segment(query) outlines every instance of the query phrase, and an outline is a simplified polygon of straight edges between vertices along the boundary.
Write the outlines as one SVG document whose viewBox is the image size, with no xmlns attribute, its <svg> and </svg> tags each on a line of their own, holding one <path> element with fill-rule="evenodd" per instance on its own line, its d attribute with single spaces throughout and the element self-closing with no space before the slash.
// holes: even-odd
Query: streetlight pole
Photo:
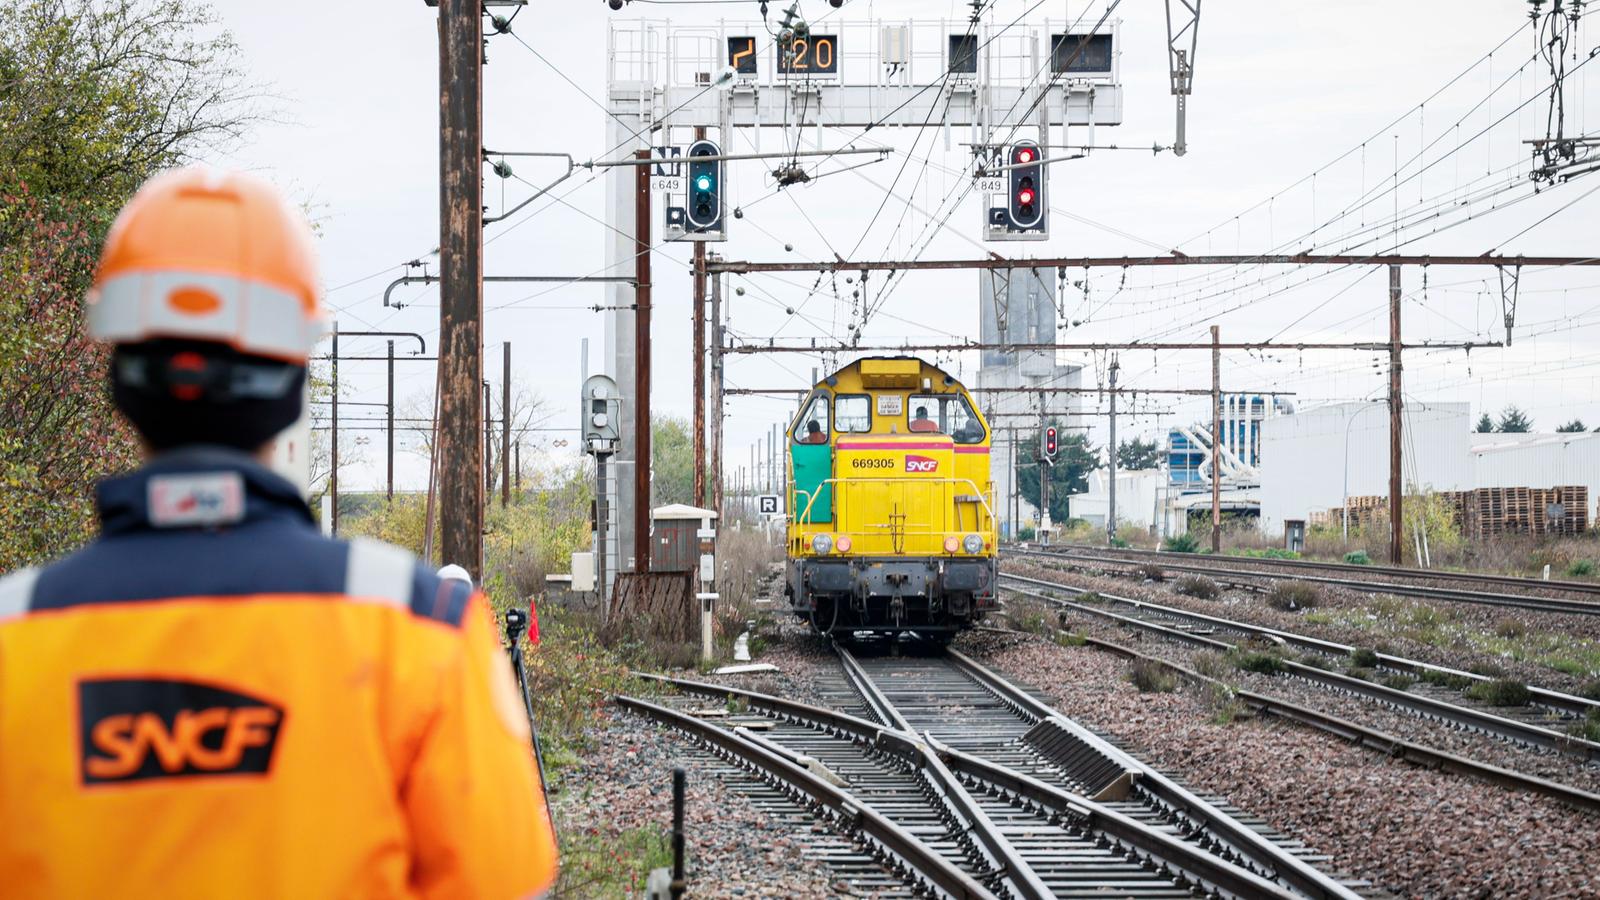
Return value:
<svg viewBox="0 0 1600 900">
<path fill-rule="evenodd" d="M 1348 541 L 1348 502 L 1349 498 L 1348 481 L 1348 452 L 1351 427 L 1358 416 L 1363 412 L 1377 407 L 1374 405 L 1369 405 L 1361 408 L 1351 415 L 1347 421 L 1344 445 L 1343 470 L 1343 498 L 1341 510 L 1343 540 Z"/>
</svg>

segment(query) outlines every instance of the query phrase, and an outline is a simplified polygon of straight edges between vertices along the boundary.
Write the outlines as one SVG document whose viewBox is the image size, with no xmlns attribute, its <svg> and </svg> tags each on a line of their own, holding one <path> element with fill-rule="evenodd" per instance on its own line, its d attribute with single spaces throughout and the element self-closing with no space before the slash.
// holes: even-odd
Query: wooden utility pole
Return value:
<svg viewBox="0 0 1600 900">
<path fill-rule="evenodd" d="M 443 561 L 466 567 L 478 582 L 483 576 L 484 457 L 478 437 L 483 417 L 478 388 L 482 378 L 482 84 L 482 0 L 439 0 L 440 70 L 440 268 L 439 427 L 435 451 L 439 459 L 440 540 Z"/>
<path fill-rule="evenodd" d="M 693 443 L 693 505 L 702 506 L 707 502 L 705 480 L 706 462 L 705 357 L 706 251 L 704 241 L 695 241 L 693 251 L 692 341 L 693 389 L 694 393 L 692 423 Z M 695 141 L 705 140 L 706 128 L 698 125 L 694 130 Z"/>
<path fill-rule="evenodd" d="M 502 421 L 501 440 L 501 500 L 502 508 L 506 508 L 509 504 L 511 493 L 511 464 L 510 439 L 512 419 L 511 413 L 512 405 L 511 376 L 511 343 L 507 340 L 503 345 Z"/>
<path fill-rule="evenodd" d="M 651 414 L 650 394 L 651 376 L 651 281 L 650 248 L 651 221 L 650 166 L 642 163 L 635 166 L 636 198 L 634 231 L 635 241 L 636 290 L 635 357 L 635 405 L 634 538 L 635 572 L 643 574 L 650 572 L 651 541 L 650 532 Z M 645 161 L 650 158 L 650 150 L 638 150 L 635 157 Z"/>
<path fill-rule="evenodd" d="M 722 463 L 723 459 L 723 434 L 725 391 L 721 305 L 723 276 L 719 275 L 710 281 L 710 327 L 712 340 L 711 359 L 712 384 L 710 470 L 713 474 L 712 493 L 712 509 L 718 513 L 720 523 L 723 511 L 724 491 Z"/>
<path fill-rule="evenodd" d="M 1212 383 L 1211 486 L 1211 515 L 1212 519 L 1211 548 L 1213 553 L 1220 552 L 1220 535 L 1221 519 L 1220 512 L 1221 450 L 1222 444 L 1221 419 L 1220 354 L 1219 326 L 1213 325 L 1210 329 L 1212 341 Z"/>
<path fill-rule="evenodd" d="M 1392 565 L 1402 565 L 1403 506 L 1402 487 L 1402 366 L 1401 323 L 1401 271 L 1399 265 L 1389 265 L 1389 317 L 1390 345 L 1389 386 L 1390 444 L 1389 503 L 1391 532 L 1389 557 Z"/>
</svg>

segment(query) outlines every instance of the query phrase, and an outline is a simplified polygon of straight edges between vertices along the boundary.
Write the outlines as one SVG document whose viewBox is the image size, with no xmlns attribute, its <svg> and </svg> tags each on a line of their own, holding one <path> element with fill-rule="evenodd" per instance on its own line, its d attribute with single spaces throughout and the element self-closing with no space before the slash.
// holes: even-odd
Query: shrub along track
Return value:
<svg viewBox="0 0 1600 900">
<path fill-rule="evenodd" d="M 1006 591 L 1140 632 L 1156 635 L 1194 647 L 1234 653 L 1239 646 L 1211 635 L 1223 632 L 1281 647 L 1293 647 L 1325 654 L 1349 655 L 1355 647 L 1100 592 L 1092 596 L 1124 608 L 1117 613 L 1098 605 L 1060 598 L 1055 592 L 1077 593 L 1079 589 L 1064 583 L 1004 573 L 1000 576 Z M 1531 722 L 1489 713 L 1436 697 L 1410 693 L 1287 659 L 1276 659 L 1273 665 L 1288 673 L 1358 697 L 1410 711 L 1427 719 L 1566 754 L 1585 760 L 1600 759 L 1600 746 Z M 1600 795 L 1569 785 L 1416 744 L 1333 715 L 1250 691 L 1237 691 L 1238 699 L 1257 710 L 1302 722 L 1372 748 L 1428 766 L 1481 777 L 1503 785 L 1545 794 L 1586 811 L 1600 811 Z M 1485 677 L 1385 654 L 1375 654 L 1378 665 L 1398 672 L 1482 682 Z M 1534 702 L 1568 718 L 1596 707 L 1593 700 L 1532 687 Z M 1087 638 L 1089 644 L 1127 656 L 1157 663 L 1189 680 L 1216 686 L 1223 683 L 1184 667 L 1137 652 L 1113 642 Z"/>
<path fill-rule="evenodd" d="M 771 730 L 761 735 L 747 727 L 728 730 L 648 701 L 619 697 L 620 702 L 683 729 L 817 807 L 838 826 L 857 833 L 883 858 L 921 885 L 949 895 L 1039 897 L 1115 894 L 1136 897 L 1180 897 L 1211 890 L 1234 896 L 1352 897 L 1353 893 L 1215 804 L 1203 800 L 1058 715 L 1028 694 L 957 654 L 937 659 L 860 661 L 842 649 L 839 656 L 849 683 L 837 695 L 860 716 L 733 688 L 657 677 L 691 695 L 716 699 L 766 716 Z M 980 894 L 963 878 L 981 883 Z"/>
<path fill-rule="evenodd" d="M 1228 583 L 1253 590 L 1261 588 L 1260 580 L 1289 579 L 1370 593 L 1556 613 L 1600 616 L 1600 585 L 1577 582 L 1551 582 L 1495 576 L 1481 576 L 1500 580 L 1475 583 L 1515 588 L 1515 592 L 1478 590 L 1416 583 L 1420 580 L 1439 582 L 1457 581 L 1472 577 L 1434 571 L 1356 566 L 1298 560 L 1284 560 L 1142 551 L 1066 548 L 1054 550 L 1014 547 L 1008 549 L 1008 556 L 1053 560 L 1077 567 L 1088 565 L 1121 567 L 1130 570 L 1143 564 L 1155 564 L 1164 570 L 1220 576 Z M 1303 574 L 1297 571 L 1270 571 L 1274 566 L 1290 569 L 1310 568 L 1327 574 Z M 1552 590 L 1593 597 L 1589 599 L 1548 595 Z"/>
</svg>

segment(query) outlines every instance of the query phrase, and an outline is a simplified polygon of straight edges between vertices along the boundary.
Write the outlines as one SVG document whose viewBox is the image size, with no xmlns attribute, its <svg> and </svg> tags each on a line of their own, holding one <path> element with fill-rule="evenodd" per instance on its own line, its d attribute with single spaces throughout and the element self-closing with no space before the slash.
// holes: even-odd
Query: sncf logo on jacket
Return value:
<svg viewBox="0 0 1600 900">
<path fill-rule="evenodd" d="M 280 706 L 255 696 L 192 681 L 148 678 L 144 679 L 85 679 L 78 681 L 78 690 L 82 781 L 85 785 L 150 779 L 269 773 L 284 712 Z"/>
</svg>

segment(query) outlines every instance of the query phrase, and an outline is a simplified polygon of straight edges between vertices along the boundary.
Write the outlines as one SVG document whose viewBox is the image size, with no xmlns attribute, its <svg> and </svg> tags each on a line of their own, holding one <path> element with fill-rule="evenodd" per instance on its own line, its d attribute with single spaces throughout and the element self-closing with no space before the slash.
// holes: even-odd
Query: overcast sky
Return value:
<svg viewBox="0 0 1600 900">
<path fill-rule="evenodd" d="M 1206 4 L 1201 24 L 1186 154 L 1104 150 L 1050 169 L 1051 240 L 989 245 L 1008 256 L 1193 254 L 1388 249 L 1438 254 L 1596 255 L 1599 172 L 1526 199 L 1527 139 L 1544 136 L 1549 67 L 1536 61 L 1524 3 L 1505 0 L 1348 1 L 1336 3 Z M 340 328 L 418 331 L 435 350 L 437 291 L 419 286 L 397 290 L 401 312 L 380 305 L 383 286 L 438 243 L 437 14 L 421 2 L 360 1 L 297 0 L 265 4 L 221 0 L 216 9 L 241 46 L 246 69 L 276 97 L 277 123 L 258 126 L 248 143 L 217 163 L 258 170 L 313 206 L 321 220 L 321 266 Z M 976 257 L 982 212 L 972 196 L 936 225 L 929 213 L 967 186 L 967 153 L 934 129 L 875 130 L 872 140 L 901 152 L 854 172 L 835 172 L 862 160 L 839 156 L 822 164 L 820 181 L 775 196 L 768 163 L 733 163 L 733 203 L 755 205 L 718 250 L 730 259 L 825 260 L 837 253 L 872 259 Z M 1157 268 L 1067 273 L 1062 341 L 1207 340 L 1207 326 L 1220 324 L 1224 340 L 1341 341 L 1387 339 L 1387 276 L 1377 269 Z M 602 0 L 534 0 L 514 21 L 516 36 L 491 39 L 484 105 L 488 148 L 563 152 L 585 161 L 606 152 L 607 30 L 648 18 L 677 27 L 759 19 L 755 3 L 634 3 L 614 14 Z M 1408 354 L 1406 392 L 1412 399 L 1468 401 L 1476 412 L 1520 404 L 1543 431 L 1576 416 L 1600 426 L 1600 270 L 1525 270 L 1513 347 Z M 501 341 L 512 341 L 515 379 L 548 401 L 556 426 L 574 425 L 582 338 L 591 339 L 590 371 L 604 370 L 602 287 L 498 285 L 486 288 L 486 372 L 499 382 Z M 562 203 L 537 202 L 512 220 L 488 227 L 487 274 L 588 274 L 604 267 L 604 225 L 604 184 L 582 172 L 558 189 Z M 1097 130 L 1096 143 L 1146 148 L 1173 141 L 1163 2 L 1128 0 L 1117 8 L 1124 124 Z M 1435 267 L 1404 272 L 1406 341 L 1504 340 L 1495 270 Z M 1225 353 L 1224 388 L 1294 390 L 1298 404 L 1382 396 L 1387 381 L 1377 353 Z M 747 293 L 730 299 L 731 330 L 740 336 L 837 339 L 851 318 L 848 284 L 808 295 L 814 275 L 737 278 Z M 977 272 L 906 275 L 863 331 L 864 344 L 977 335 Z M 655 408 L 689 415 L 689 245 L 669 243 L 656 253 Z M 955 0 L 852 0 L 835 13 L 824 0 L 803 0 L 800 10 L 815 22 L 963 18 L 969 6 Z M 1208 353 L 1123 353 L 1122 385 L 1148 388 L 1209 387 Z M 818 359 L 799 355 L 730 361 L 729 384 L 751 387 L 805 387 Z M 790 409 L 788 401 L 739 398 L 730 405 L 728 463 L 746 463 L 749 445 Z M 1100 15 L 1101 4 L 998 0 L 985 19 L 1000 26 L 1037 6 L 1024 24 Z M 1600 96 L 1585 65 L 1567 79 L 1567 133 L 1588 133 L 1600 119 Z M 1205 403 L 1157 399 L 1137 407 L 1171 414 L 1124 422 L 1124 434 L 1207 417 Z M 383 400 L 383 363 L 342 365 L 363 402 Z M 404 400 L 432 390 L 432 363 L 402 363 L 396 392 Z M 486 199 L 494 213 L 529 196 L 528 184 L 489 177 Z M 367 459 L 350 487 L 380 485 L 382 432 L 368 431 Z M 557 161 L 515 160 L 517 173 L 536 185 L 562 174 Z M 402 486 L 420 486 L 426 468 L 414 457 L 400 459 Z M 1103 377 L 1105 358 L 1081 356 L 1087 385 Z M 528 454 L 573 435 L 549 431 L 524 444 Z M 382 341 L 348 340 L 341 353 L 382 352 Z M 972 380 L 976 355 L 940 360 Z M 1577 67 L 1594 43 L 1593 31 L 1579 31 Z M 349 420 L 382 417 L 380 407 L 353 407 Z M 822 146 L 839 147 L 855 135 L 822 132 Z M 870 232 L 862 233 L 892 182 L 895 189 Z M 1397 212 L 1414 223 L 1397 238 L 1391 225 Z M 783 143 L 776 127 L 761 135 L 766 150 Z M 730 143 L 748 150 L 748 130 Z"/>
</svg>

